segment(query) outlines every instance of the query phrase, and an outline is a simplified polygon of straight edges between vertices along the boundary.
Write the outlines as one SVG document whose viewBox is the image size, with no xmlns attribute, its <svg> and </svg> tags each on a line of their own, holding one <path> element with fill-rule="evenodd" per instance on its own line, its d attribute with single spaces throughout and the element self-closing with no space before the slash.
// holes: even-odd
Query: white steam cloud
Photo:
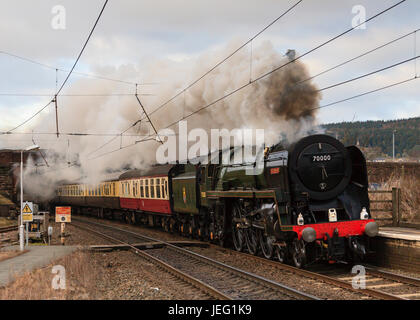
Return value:
<svg viewBox="0 0 420 320">
<path fill-rule="evenodd" d="M 274 144 L 284 136 L 291 142 L 303 136 L 316 127 L 315 108 L 319 105 L 320 95 L 310 80 L 300 85 L 294 85 L 299 81 L 307 79 L 309 75 L 302 62 L 296 61 L 193 116 L 188 118 L 188 129 L 201 128 L 208 130 L 225 128 L 230 130 L 236 128 L 265 129 L 265 139 L 267 144 Z M 74 137 L 61 136 L 56 142 L 40 143 L 41 148 L 50 150 L 45 156 L 51 168 L 39 168 L 38 172 L 47 171 L 41 175 L 30 174 L 26 171 L 26 182 L 35 187 L 32 191 L 47 198 L 53 191 L 52 187 L 58 181 L 84 178 L 87 183 L 94 183 L 102 179 L 105 172 L 122 170 L 126 168 L 143 168 L 155 163 L 156 148 L 160 145 L 155 141 L 145 142 L 93 159 L 98 156 L 133 143 L 152 133 L 152 129 L 146 121 L 142 121 L 125 133 L 133 136 L 119 137 L 93 154 L 90 153 L 112 138 L 108 136 Z M 60 132 L 103 133 L 120 133 L 142 117 L 142 111 L 134 95 L 135 87 L 116 83 L 85 78 L 77 78 L 64 93 L 97 94 L 134 93 L 130 96 L 58 97 Z M 248 48 L 244 48 L 196 84 L 152 116 L 155 127 L 159 130 L 219 98 L 278 66 L 285 64 L 289 58 L 278 53 L 268 40 L 253 48 L 252 57 L 252 75 L 250 65 L 250 52 Z M 159 83 L 153 86 L 139 86 L 139 93 L 152 93 L 152 96 L 138 96 L 149 113 L 177 93 L 238 47 L 239 41 L 233 41 L 224 48 L 208 52 L 198 57 L 180 62 L 168 60 L 160 60 L 149 63 L 145 66 L 126 65 L 118 68 L 102 68 L 96 71 L 109 77 L 137 82 L 140 76 L 147 82 Z M 48 112 L 41 115 L 35 125 L 27 129 L 28 132 L 55 132 L 55 115 L 53 105 Z M 73 163 L 75 154 L 81 165 L 55 171 L 56 167 L 65 168 L 67 162 Z M 33 172 L 33 168 L 28 167 L 27 171 Z M 176 130 L 177 125 L 170 128 Z"/>
</svg>

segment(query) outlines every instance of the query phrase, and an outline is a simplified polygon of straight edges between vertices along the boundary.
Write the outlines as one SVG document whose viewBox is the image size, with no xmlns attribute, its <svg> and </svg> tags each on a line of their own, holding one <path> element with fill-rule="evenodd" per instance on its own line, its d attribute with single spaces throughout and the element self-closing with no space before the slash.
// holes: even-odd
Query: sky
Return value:
<svg viewBox="0 0 420 320">
<path fill-rule="evenodd" d="M 177 75 L 181 82 L 193 79 L 188 63 L 232 43 L 239 44 L 246 41 L 294 4 L 297 0 L 233 0 L 229 1 L 167 0 L 142 1 L 126 0 L 110 0 L 98 25 L 75 70 L 132 82 L 153 84 L 139 86 L 139 91 L 159 97 L 161 87 L 170 85 L 174 78 L 165 76 L 164 64 L 158 64 L 163 69 L 155 73 L 147 72 L 156 61 L 179 64 Z M 3 53 L 7 52 L 67 70 L 72 66 L 103 4 L 103 0 L 13 0 L 0 0 L 0 131 L 6 131 L 25 120 L 47 103 L 51 96 L 17 97 L 4 95 L 12 93 L 53 95 L 56 89 L 56 70 L 27 62 Z M 300 55 L 351 27 L 357 13 L 353 11 L 355 6 L 363 6 L 368 18 L 398 2 L 398 0 L 305 0 L 254 40 L 252 46 L 257 47 L 268 40 L 281 56 L 293 48 Z M 420 1 L 409 0 L 366 24 L 366 28 L 356 30 L 303 57 L 301 61 L 313 75 L 412 31 L 420 27 Z M 387 120 L 420 116 L 420 81 L 415 80 L 395 87 L 321 109 L 317 115 L 319 123 L 372 120 Z M 313 82 L 319 89 L 405 60 L 420 54 L 420 36 L 419 32 L 342 67 L 314 79 Z M 420 75 L 420 60 L 417 64 L 413 61 L 351 83 L 323 91 L 319 106 L 324 105 Z M 134 93 L 134 86 L 91 79 L 92 87 L 81 85 L 79 75 L 73 74 L 62 93 Z M 57 4 L 65 8 L 65 29 L 53 29 L 52 24 L 57 14 L 51 11 Z M 53 107 L 21 128 L 28 132 L 35 126 L 42 126 L 45 114 L 53 112 Z M 27 144 L 29 138 L 16 136 L 8 140 L 9 145 Z M 83 98 L 63 97 L 69 103 L 83 103 Z M 58 85 L 64 80 L 66 73 L 58 71 Z M 146 100 L 146 108 L 151 111 L 156 105 Z M 178 92 L 180 86 L 173 86 L 173 94 Z M 54 137 L 41 137 L 46 142 Z M 118 99 L 114 99 L 113 104 L 118 105 Z M 260 74 L 251 74 L 255 79 Z"/>
</svg>

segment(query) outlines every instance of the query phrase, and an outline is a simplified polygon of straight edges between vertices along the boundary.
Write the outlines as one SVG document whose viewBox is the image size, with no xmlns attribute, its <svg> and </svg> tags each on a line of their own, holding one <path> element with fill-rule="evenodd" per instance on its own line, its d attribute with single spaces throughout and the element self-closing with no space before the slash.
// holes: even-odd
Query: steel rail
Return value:
<svg viewBox="0 0 420 320">
<path fill-rule="evenodd" d="M 140 234 L 135 232 L 104 224 L 91 221 L 81 220 L 77 220 L 79 221 L 119 231 L 154 242 L 159 242 L 163 244 L 168 248 L 175 250 L 180 253 L 187 255 L 205 263 L 210 264 L 221 270 L 237 275 L 252 282 L 257 283 L 266 287 L 285 294 L 291 295 L 299 299 L 310 300 L 320 300 L 318 297 L 302 292 L 279 283 L 249 272 L 236 268 L 215 260 L 209 258 L 189 250 L 185 249 L 164 241 Z"/>
<path fill-rule="evenodd" d="M 18 229 L 18 226 L 10 226 L 6 227 L 1 227 L 0 229 L 0 233 L 3 233 L 13 231 Z"/>
<path fill-rule="evenodd" d="M 279 262 L 256 256 L 243 252 L 239 252 L 235 250 L 230 250 L 232 251 L 237 253 L 237 254 L 246 256 L 260 262 L 269 264 L 279 269 L 285 270 L 290 272 L 317 280 L 348 290 L 375 298 L 387 300 L 408 300 L 398 296 L 377 290 L 369 289 L 370 288 L 360 289 L 354 288 L 351 283 L 341 280 L 325 275 L 303 269 L 300 269 L 290 265 L 284 264 Z"/>
<path fill-rule="evenodd" d="M 397 274 L 383 270 L 381 270 L 369 265 L 363 265 L 369 275 L 375 276 L 394 281 L 412 285 L 419 287 L 420 287 L 420 279 L 412 277 Z"/>
<path fill-rule="evenodd" d="M 171 274 L 177 278 L 193 286 L 208 295 L 218 300 L 232 300 L 230 297 L 222 293 L 216 289 L 193 277 L 175 268 L 163 261 L 125 242 L 93 229 L 85 226 L 81 226 L 73 223 L 72 225 L 85 230 L 96 234 L 108 240 L 126 245 L 130 247 L 132 252 L 148 261 L 157 265 L 162 268 L 167 272 Z M 86 220 L 81 222 L 86 223 Z M 80 222 L 82 220 L 76 220 Z"/>
</svg>

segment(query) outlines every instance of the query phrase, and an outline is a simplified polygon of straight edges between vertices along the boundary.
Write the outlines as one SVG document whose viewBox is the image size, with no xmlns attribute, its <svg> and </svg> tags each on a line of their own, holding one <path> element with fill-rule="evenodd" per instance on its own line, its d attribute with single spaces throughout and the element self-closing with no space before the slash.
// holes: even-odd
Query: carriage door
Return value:
<svg viewBox="0 0 420 320">
<path fill-rule="evenodd" d="M 200 165 L 197 170 L 197 177 L 198 191 L 199 205 L 203 206 L 207 206 L 207 199 L 206 195 L 208 180 L 206 166 L 202 165 Z"/>
</svg>

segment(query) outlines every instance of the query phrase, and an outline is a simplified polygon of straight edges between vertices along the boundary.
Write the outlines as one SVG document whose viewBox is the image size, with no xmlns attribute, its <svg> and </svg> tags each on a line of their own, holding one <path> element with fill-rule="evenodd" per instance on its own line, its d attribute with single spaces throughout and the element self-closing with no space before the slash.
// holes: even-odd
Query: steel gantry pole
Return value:
<svg viewBox="0 0 420 320">
<path fill-rule="evenodd" d="M 20 220 L 19 233 L 19 237 L 20 251 L 24 251 L 24 235 L 23 216 L 23 154 L 24 150 L 21 150 L 21 155 L 20 174 Z"/>
</svg>

